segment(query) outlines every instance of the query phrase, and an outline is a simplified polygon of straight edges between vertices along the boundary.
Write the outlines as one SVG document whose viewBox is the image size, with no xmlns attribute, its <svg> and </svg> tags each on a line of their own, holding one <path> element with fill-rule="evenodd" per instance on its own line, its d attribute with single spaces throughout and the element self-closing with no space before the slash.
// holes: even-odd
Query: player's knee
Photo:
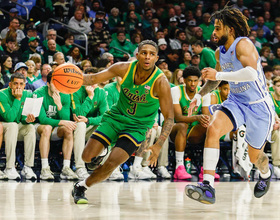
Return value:
<svg viewBox="0 0 280 220">
<path fill-rule="evenodd" d="M 207 136 L 209 137 L 213 137 L 214 139 L 214 137 L 218 139 L 223 135 L 220 135 L 219 128 L 218 129 L 215 125 L 211 124 L 210 124 L 207 129 Z"/>
<path fill-rule="evenodd" d="M 45 125 L 42 130 L 41 136 L 46 137 L 50 137 L 52 132 L 52 126 L 50 125 Z"/>
<path fill-rule="evenodd" d="M 188 124 L 184 123 L 178 123 L 178 131 L 182 133 L 187 133 L 188 128 Z"/>
</svg>

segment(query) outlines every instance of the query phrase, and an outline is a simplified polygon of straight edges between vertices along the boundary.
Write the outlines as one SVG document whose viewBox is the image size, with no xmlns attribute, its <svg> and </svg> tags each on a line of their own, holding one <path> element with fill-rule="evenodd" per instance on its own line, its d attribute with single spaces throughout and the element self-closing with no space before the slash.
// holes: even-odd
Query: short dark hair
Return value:
<svg viewBox="0 0 280 220">
<path fill-rule="evenodd" d="M 192 43 L 192 45 L 198 46 L 198 45 L 203 48 L 204 46 L 203 42 L 200 40 L 195 41 L 197 42 Z"/>
<path fill-rule="evenodd" d="M 143 46 L 147 44 L 151 45 L 155 47 L 157 52 L 159 51 L 158 45 L 153 41 L 151 40 L 145 40 L 141 42 L 140 42 L 138 46 L 138 51 L 140 51 Z"/>
<path fill-rule="evenodd" d="M 11 77 L 10 81 L 13 82 L 15 78 L 19 79 L 23 79 L 25 83 L 26 79 L 23 74 L 19 73 L 20 72 L 16 72 L 12 74 Z"/>
<path fill-rule="evenodd" d="M 264 73 L 269 72 L 273 72 L 273 68 L 270 66 L 268 65 L 263 67 L 263 71 Z"/>
<path fill-rule="evenodd" d="M 54 71 L 53 71 L 49 72 L 49 74 L 47 76 L 47 82 L 50 83 L 52 78 L 52 75 Z"/>
<path fill-rule="evenodd" d="M 189 76 L 198 76 L 196 77 L 200 78 L 201 74 L 200 70 L 196 67 L 192 66 L 190 66 L 186 67 L 183 71 L 183 78 L 185 79 Z"/>
<path fill-rule="evenodd" d="M 230 83 L 227 81 L 221 81 L 219 85 L 220 88 L 222 86 L 225 85 Z"/>
<path fill-rule="evenodd" d="M 121 33 L 123 33 L 125 35 L 126 34 L 124 30 L 118 30 L 117 32 L 117 36 Z"/>
</svg>

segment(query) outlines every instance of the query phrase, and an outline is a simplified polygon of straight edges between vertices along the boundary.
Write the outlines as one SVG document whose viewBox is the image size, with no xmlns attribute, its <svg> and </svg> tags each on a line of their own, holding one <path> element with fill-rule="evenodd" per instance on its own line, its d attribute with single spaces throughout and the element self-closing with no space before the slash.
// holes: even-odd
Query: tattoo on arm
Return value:
<svg viewBox="0 0 280 220">
<path fill-rule="evenodd" d="M 142 142 L 139 148 L 135 153 L 136 156 L 143 157 L 144 155 L 145 150 L 148 149 L 151 138 L 151 129 L 149 129 L 146 134 L 146 140 Z"/>
<path fill-rule="evenodd" d="M 94 74 L 90 74 L 86 75 L 84 73 L 83 78 L 83 85 L 92 85 L 97 83 L 93 81 L 96 81 L 94 80 L 95 78 Z"/>
<path fill-rule="evenodd" d="M 202 88 L 198 93 L 202 96 L 203 96 L 207 94 L 213 90 L 218 86 L 221 81 L 216 81 L 208 80 Z"/>
<path fill-rule="evenodd" d="M 167 118 L 164 122 L 160 136 L 157 141 L 156 143 L 161 146 L 162 146 L 168 137 L 172 129 L 174 123 L 174 119 L 170 118 Z"/>
</svg>

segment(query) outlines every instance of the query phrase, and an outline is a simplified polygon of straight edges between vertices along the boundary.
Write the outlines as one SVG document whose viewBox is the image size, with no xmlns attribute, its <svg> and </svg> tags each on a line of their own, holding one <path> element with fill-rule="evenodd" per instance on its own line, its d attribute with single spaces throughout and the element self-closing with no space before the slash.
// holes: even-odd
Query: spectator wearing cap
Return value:
<svg viewBox="0 0 280 220">
<path fill-rule="evenodd" d="M 4 13 L 1 17 L 0 24 L 0 30 L 1 30 L 9 26 L 9 23 L 12 18 L 16 18 L 20 17 L 18 15 L 18 10 L 15 8 L 11 8 L 9 11 L 9 16 L 4 16 Z"/>
<path fill-rule="evenodd" d="M 22 62 L 18 62 L 15 66 L 14 71 L 15 74 L 17 72 L 21 74 L 25 77 L 25 85 L 24 89 L 26 90 L 33 91 L 31 92 L 35 91 L 35 87 L 27 81 L 27 74 L 28 68 L 26 64 Z"/>
<path fill-rule="evenodd" d="M 200 58 L 200 56 L 195 54 L 193 54 L 191 60 L 191 66 L 195 66 L 195 67 L 199 68 Z"/>
<path fill-rule="evenodd" d="M 27 50 L 28 48 L 29 39 L 32 37 L 34 37 L 38 39 L 38 44 L 39 42 L 40 49 L 42 49 L 42 44 L 43 46 L 41 39 L 38 35 L 35 25 L 29 25 L 25 28 L 26 32 L 26 36 L 21 42 L 21 49 L 23 52 Z"/>
<path fill-rule="evenodd" d="M 110 29 L 108 23 L 108 18 L 107 14 L 103 11 L 97 11 L 94 20 L 93 18 L 93 23 L 95 19 L 102 19 L 103 21 L 103 29 L 108 30 L 106 31 L 110 31 Z M 93 24 L 91 24 L 91 28 L 93 29 Z"/>
<path fill-rule="evenodd" d="M 79 9 L 75 11 L 74 15 L 70 20 L 68 24 L 71 28 L 80 32 L 87 34 L 91 31 L 90 24 L 91 26 L 91 22 L 88 19 L 87 23 L 83 17 L 83 12 Z M 78 40 L 85 40 L 84 35 L 83 35 L 79 33 L 75 34 L 75 39 Z"/>
<path fill-rule="evenodd" d="M 190 20 L 188 23 L 188 25 L 186 29 L 185 30 L 186 36 L 186 40 L 189 41 L 190 41 L 190 39 L 194 36 L 194 32 L 196 25 L 196 21 L 194 20 Z"/>
<path fill-rule="evenodd" d="M 206 67 L 210 67 L 215 68 L 216 64 L 215 53 L 212 49 L 205 47 L 202 41 L 198 41 L 192 44 L 192 52 L 197 55 L 200 55 L 200 59 L 199 68 L 201 70 Z"/>
<path fill-rule="evenodd" d="M 27 7 L 28 11 L 30 12 L 32 8 L 36 5 L 36 0 L 17 0 L 17 3 L 20 3 L 19 4 L 19 5 L 17 4 L 16 7 L 18 9 L 19 13 L 20 16 L 25 17 L 26 17 L 27 13 L 26 15 L 26 11 L 25 8 L 21 6 L 22 5 L 26 7 Z"/>
<path fill-rule="evenodd" d="M 169 24 L 168 29 L 170 30 L 179 28 L 176 26 L 178 25 L 178 21 L 176 17 L 174 16 L 175 17 L 171 17 L 169 20 Z"/>
<path fill-rule="evenodd" d="M 142 15 L 144 13 L 146 8 L 147 8 L 151 9 L 153 14 L 156 12 L 156 11 L 153 6 L 153 1 L 151 0 L 145 0 L 144 5 L 143 9 L 144 8 L 143 10 L 142 8 Z"/>
<path fill-rule="evenodd" d="M 122 21 L 118 23 L 117 26 L 117 31 L 111 35 L 112 39 L 113 40 L 117 40 L 117 32 L 120 31 L 125 31 L 125 23 L 126 22 Z M 129 40 L 130 40 L 130 34 L 126 33 L 126 39 Z M 137 25 L 142 23 L 137 23 L 139 24 L 136 24 L 135 28 L 137 29 Z M 140 33 L 142 33 L 141 31 Z"/>
<path fill-rule="evenodd" d="M 109 21 L 108 24 L 111 31 L 114 32 L 116 31 L 117 25 L 120 21 L 121 22 L 120 12 L 118 8 L 115 7 L 111 9 L 111 13 L 109 17 Z"/>
<path fill-rule="evenodd" d="M 167 57 L 167 46 L 168 48 L 166 40 L 164 38 L 160 38 L 159 40 L 158 38 L 158 45 L 159 49 L 158 56 L 161 58 L 166 59 Z"/>
<path fill-rule="evenodd" d="M 36 2 L 35 6 L 31 9 L 30 13 L 30 17 L 34 19 L 35 22 L 40 21 L 41 23 L 46 22 L 49 18 L 53 17 L 53 14 L 49 7 L 48 9 L 46 6 L 46 1 L 44 0 L 36 0 Z"/>
<path fill-rule="evenodd" d="M 214 30 L 214 25 L 210 23 L 210 14 L 208 13 L 204 13 L 203 16 L 203 23 L 198 26 L 201 28 L 202 28 L 203 34 L 203 39 L 206 40 L 210 40 L 212 33 Z"/>
<path fill-rule="evenodd" d="M 143 24 L 142 28 L 144 29 L 149 27 L 153 24 L 151 24 L 153 18 L 153 14 L 152 9 L 148 8 L 146 8 L 144 13 L 144 17 L 142 21 L 142 26 Z"/>
<path fill-rule="evenodd" d="M 3 40 L 6 36 L 8 32 L 9 31 L 11 30 L 16 32 L 17 34 L 17 42 L 20 42 L 24 37 L 25 39 L 25 35 L 24 32 L 20 29 L 20 25 L 19 20 L 18 18 L 13 18 L 10 20 L 9 27 L 7 27 L 1 31 L 1 36 Z"/>
<path fill-rule="evenodd" d="M 22 55 L 21 51 L 17 45 L 16 38 L 11 37 L 7 37 L 5 40 L 5 45 L 3 45 L 4 53 L 12 58 L 13 66 L 22 59 Z"/>
<path fill-rule="evenodd" d="M 90 32 L 88 36 L 89 42 L 89 50 L 91 50 L 91 47 L 95 45 L 95 44 L 99 44 L 103 51 L 107 51 L 110 43 L 111 41 L 111 36 L 108 30 L 105 30 L 103 27 L 103 20 L 101 19 L 95 19 L 94 22 L 94 27 L 92 31 L 93 32 Z"/>
<path fill-rule="evenodd" d="M 91 9 L 88 13 L 90 18 L 94 19 L 96 17 L 96 13 L 99 11 L 103 11 L 103 9 L 101 5 L 99 0 L 93 0 L 92 3 L 92 11 Z M 106 18 L 108 21 L 108 16 L 106 13 Z"/>
<path fill-rule="evenodd" d="M 153 18 L 151 22 L 152 25 L 149 27 L 143 30 L 143 35 L 144 39 L 147 39 L 155 41 L 157 40 L 156 38 L 156 34 L 159 29 L 160 29 L 161 25 L 159 21 L 159 19 L 155 18 Z"/>
<path fill-rule="evenodd" d="M 37 48 L 39 44 L 39 39 L 36 37 L 30 37 L 28 41 L 28 49 L 23 52 L 22 57 L 22 61 L 25 62 L 31 57 L 31 55 L 36 53 L 40 55 L 41 57 L 42 63 L 44 63 L 44 59 L 41 53 Z"/>
<path fill-rule="evenodd" d="M 168 70 L 168 65 L 165 59 L 161 58 L 157 61 L 156 65 L 158 66 L 158 69 L 159 67 L 162 71 L 167 70 Z"/>
<path fill-rule="evenodd" d="M 109 47 L 109 52 L 114 56 L 115 62 L 120 61 L 127 61 L 132 55 L 133 57 L 134 48 L 131 42 L 126 40 L 125 32 L 123 31 L 118 31 L 117 34 L 117 40 L 112 40 Z"/>
<path fill-rule="evenodd" d="M 46 38 L 43 42 L 43 46 L 47 49 L 48 49 L 48 41 L 50 40 L 54 40 L 56 44 L 56 50 L 61 52 L 62 50 L 60 45 L 59 44 L 58 45 L 56 41 L 57 39 L 57 31 L 53 29 L 49 29 L 47 32 L 47 34 Z"/>
</svg>

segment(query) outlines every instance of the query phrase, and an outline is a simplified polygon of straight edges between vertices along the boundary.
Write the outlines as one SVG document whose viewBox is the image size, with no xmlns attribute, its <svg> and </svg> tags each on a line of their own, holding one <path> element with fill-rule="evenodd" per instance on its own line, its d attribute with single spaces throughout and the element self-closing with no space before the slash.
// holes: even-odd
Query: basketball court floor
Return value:
<svg viewBox="0 0 280 220">
<path fill-rule="evenodd" d="M 181 182 L 159 181 L 131 181 L 125 182 L 105 181 L 90 188 L 87 192 L 87 197 L 90 203 L 86 205 L 78 205 L 74 204 L 71 194 L 73 182 L 26 182 L 4 181 L 0 181 L 0 220 L 5 219 L 29 219 L 27 220 L 40 219 L 48 220 L 57 219 L 91 219 L 114 220 L 159 220 L 214 219 L 228 220 L 233 219 L 249 220 L 280 219 L 280 181 L 275 181 L 271 182 L 270 191 L 262 198 L 258 199 L 253 196 L 253 191 L 255 182 L 239 181 L 231 182 L 224 180 L 221 182 L 216 182 L 216 203 L 213 205 L 205 205 L 189 199 L 184 192 L 185 185 L 191 183 L 196 185 L 196 179 L 194 182 L 186 181 Z"/>
</svg>

